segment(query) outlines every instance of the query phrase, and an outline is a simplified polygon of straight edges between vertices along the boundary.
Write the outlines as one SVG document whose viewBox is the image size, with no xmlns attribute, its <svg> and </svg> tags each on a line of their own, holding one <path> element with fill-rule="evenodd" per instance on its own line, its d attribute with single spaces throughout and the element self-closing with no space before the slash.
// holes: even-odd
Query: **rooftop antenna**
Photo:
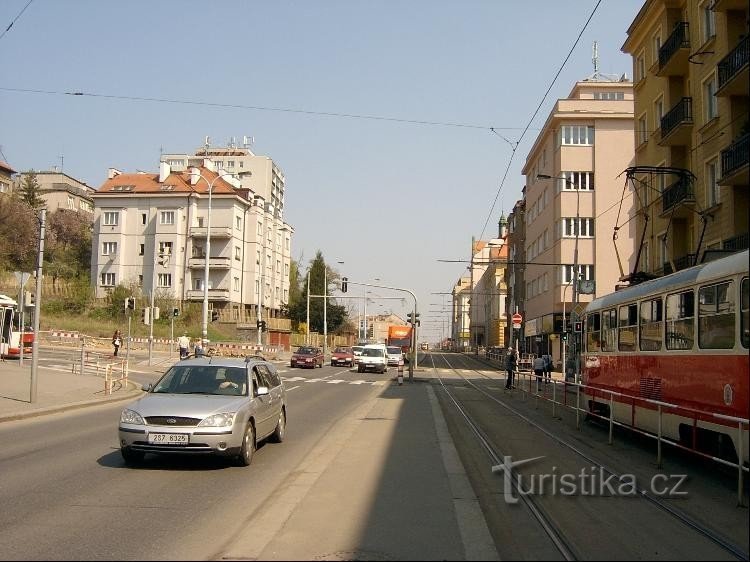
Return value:
<svg viewBox="0 0 750 562">
<path fill-rule="evenodd" d="M 598 74 L 599 70 L 598 42 L 596 41 L 593 42 L 592 53 L 592 60 L 594 68 L 594 75 Z"/>
<path fill-rule="evenodd" d="M 60 170 L 61 173 L 64 173 L 64 155 L 61 154 L 59 157 L 60 161 L 61 161 Z"/>
<path fill-rule="evenodd" d="M 209 136 L 205 136 L 204 143 L 205 151 L 205 155 L 208 155 L 208 151 L 210 146 L 210 138 Z"/>
</svg>

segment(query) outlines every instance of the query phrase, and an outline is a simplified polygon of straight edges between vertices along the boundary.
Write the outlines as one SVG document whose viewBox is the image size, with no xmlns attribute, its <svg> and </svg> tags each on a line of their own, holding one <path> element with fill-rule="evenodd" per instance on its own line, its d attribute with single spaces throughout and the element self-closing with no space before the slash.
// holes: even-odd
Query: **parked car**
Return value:
<svg viewBox="0 0 750 562">
<path fill-rule="evenodd" d="M 381 373 L 387 372 L 387 347 L 383 344 L 367 344 L 364 347 L 358 363 L 358 372 L 364 372 L 368 370 L 372 370 Z"/>
<path fill-rule="evenodd" d="M 334 349 L 331 355 L 331 366 L 335 366 L 342 365 L 350 367 L 354 366 L 354 356 L 351 347 L 338 347 Z"/>
<path fill-rule="evenodd" d="M 352 350 L 355 366 L 358 362 L 364 348 L 364 346 L 356 345 L 358 346 L 352 346 Z"/>
<path fill-rule="evenodd" d="M 387 346 L 387 366 L 397 366 L 404 363 L 404 354 L 402 349 L 398 346 Z"/>
<path fill-rule="evenodd" d="M 167 454 L 216 455 L 235 458 L 243 466 L 250 465 L 258 442 L 268 438 L 279 443 L 284 440 L 286 429 L 286 395 L 274 364 L 252 357 L 244 359 L 219 357 L 183 360 L 176 363 L 154 384 L 150 383 L 143 386 L 147 394 L 124 409 L 121 414 L 118 430 L 122 456 L 127 463 L 132 465 L 142 461 L 146 453 Z"/>
<path fill-rule="evenodd" d="M 324 363 L 324 357 L 321 348 L 308 346 L 304 346 L 297 349 L 292 355 L 290 361 L 290 367 L 309 367 L 314 368 L 318 366 L 322 368 Z"/>
</svg>

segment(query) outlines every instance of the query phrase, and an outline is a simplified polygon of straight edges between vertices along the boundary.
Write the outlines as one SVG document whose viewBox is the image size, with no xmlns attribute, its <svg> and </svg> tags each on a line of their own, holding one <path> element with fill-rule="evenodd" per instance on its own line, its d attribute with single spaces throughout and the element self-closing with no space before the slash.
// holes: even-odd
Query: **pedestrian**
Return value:
<svg viewBox="0 0 750 562">
<path fill-rule="evenodd" d="M 540 392 L 541 388 L 541 383 L 545 373 L 546 362 L 543 356 L 539 356 L 534 359 L 533 367 L 536 377 L 537 388 L 537 392 Z"/>
<path fill-rule="evenodd" d="M 116 357 L 118 356 L 118 352 L 122 342 L 121 339 L 120 331 L 119 330 L 115 330 L 115 331 L 112 338 L 112 344 L 114 348 L 114 356 Z"/>
<path fill-rule="evenodd" d="M 550 383 L 551 381 L 552 364 L 553 362 L 552 356 L 548 353 L 543 356 L 545 363 L 545 368 L 544 372 L 545 376 L 545 383 Z"/>
<path fill-rule="evenodd" d="M 196 358 L 198 357 L 202 357 L 204 356 L 204 352 L 202 344 L 202 340 L 198 337 L 195 341 L 194 348 L 194 354 Z"/>
<path fill-rule="evenodd" d="M 517 366 L 517 357 L 514 349 L 511 347 L 509 347 L 505 359 L 505 366 L 507 374 L 505 389 L 515 388 L 514 383 L 514 374 L 516 370 Z"/>
<path fill-rule="evenodd" d="M 178 344 L 180 356 L 180 359 L 185 359 L 188 357 L 189 353 L 190 338 L 187 336 L 187 332 L 184 332 L 182 336 L 178 338 Z"/>
</svg>

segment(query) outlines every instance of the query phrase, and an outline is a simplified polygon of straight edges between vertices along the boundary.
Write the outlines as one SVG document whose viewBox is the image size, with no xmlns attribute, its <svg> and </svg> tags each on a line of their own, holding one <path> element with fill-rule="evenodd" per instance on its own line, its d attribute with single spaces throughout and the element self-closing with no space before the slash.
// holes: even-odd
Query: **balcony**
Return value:
<svg viewBox="0 0 750 562">
<path fill-rule="evenodd" d="M 229 291 L 228 289 L 208 289 L 208 297 L 209 301 L 216 301 L 229 302 L 230 298 Z M 188 290 L 186 293 L 186 299 L 192 301 L 203 301 L 203 290 Z"/>
<path fill-rule="evenodd" d="M 748 233 L 740 234 L 729 239 L 723 241 L 722 248 L 723 250 L 734 251 L 740 251 L 748 249 L 750 246 L 750 237 Z"/>
<path fill-rule="evenodd" d="M 748 83 L 749 79 L 748 66 L 750 54 L 750 35 L 741 40 L 739 44 L 717 64 L 718 78 L 718 89 L 716 93 L 717 96 L 748 96 L 749 90 Z"/>
<path fill-rule="evenodd" d="M 747 9 L 747 0 L 714 0 L 713 8 L 715 12 L 724 12 L 732 10 L 736 10 L 741 11 Z"/>
<path fill-rule="evenodd" d="M 661 118 L 661 138 L 658 144 L 662 146 L 684 146 L 690 144 L 693 121 L 692 110 L 692 97 L 684 97 Z"/>
<path fill-rule="evenodd" d="M 659 68 L 657 72 L 657 76 L 672 76 L 685 75 L 688 73 L 690 49 L 689 32 L 689 24 L 686 22 L 678 22 L 672 33 L 659 50 Z"/>
<path fill-rule="evenodd" d="M 672 212 L 674 209 L 674 218 L 682 217 L 685 213 L 680 211 L 677 207 L 695 203 L 695 198 L 691 179 L 683 177 L 666 188 L 662 195 L 662 215 Z M 690 212 L 688 208 L 685 212 L 689 215 Z"/>
<path fill-rule="evenodd" d="M 685 269 L 686 269 L 695 265 L 696 254 L 689 253 L 679 258 L 677 258 L 671 262 L 664 262 L 662 271 L 666 275 Z"/>
<path fill-rule="evenodd" d="M 747 186 L 750 182 L 749 166 L 750 154 L 750 133 L 746 133 L 734 141 L 725 149 L 721 151 L 721 164 L 722 176 L 718 183 L 722 185 L 732 186 L 737 185 L 743 185 Z"/>
<path fill-rule="evenodd" d="M 231 269 L 231 258 L 227 257 L 211 257 L 209 260 L 209 269 Z M 205 269 L 205 257 L 193 257 L 189 259 L 188 267 L 194 269 Z"/>
<path fill-rule="evenodd" d="M 232 228 L 229 226 L 211 226 L 211 238 L 233 238 Z M 207 227 L 191 227 L 190 232 L 190 236 L 197 238 L 206 238 L 207 234 Z"/>
</svg>

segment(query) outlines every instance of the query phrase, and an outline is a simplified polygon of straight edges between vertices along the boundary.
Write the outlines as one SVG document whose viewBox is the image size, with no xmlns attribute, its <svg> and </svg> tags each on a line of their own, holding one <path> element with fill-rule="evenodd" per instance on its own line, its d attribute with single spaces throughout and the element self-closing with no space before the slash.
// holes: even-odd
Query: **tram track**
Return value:
<svg viewBox="0 0 750 562">
<path fill-rule="evenodd" d="M 521 411 L 495 396 L 461 372 L 470 371 L 485 380 L 496 382 L 502 379 L 490 377 L 476 368 L 458 368 L 452 364 L 445 355 L 438 355 L 445 363 L 447 368 L 456 374 L 465 385 L 478 393 L 493 404 L 501 407 L 507 413 L 527 424 L 557 445 L 572 453 L 574 457 L 600 469 L 606 474 L 618 479 L 624 476 L 588 453 L 570 441 L 554 433 Z M 693 533 L 700 535 L 723 552 L 737 560 L 748 560 L 748 552 L 719 533 L 703 524 L 687 513 L 661 500 L 646 490 L 638 487 L 637 496 Z M 563 559 L 568 560 L 582 559 L 584 552 L 568 539 L 563 525 L 558 523 L 553 513 L 545 507 L 542 496 L 538 497 L 521 493 L 518 489 L 517 474 L 511 469 L 512 474 L 510 480 L 531 515 L 537 522 Z M 435 365 L 435 356 L 431 352 L 430 359 L 435 378 L 439 383 L 447 398 L 475 436 L 495 467 L 502 466 L 505 456 L 478 419 L 470 413 L 450 387 L 455 385 L 448 384 Z"/>
</svg>

